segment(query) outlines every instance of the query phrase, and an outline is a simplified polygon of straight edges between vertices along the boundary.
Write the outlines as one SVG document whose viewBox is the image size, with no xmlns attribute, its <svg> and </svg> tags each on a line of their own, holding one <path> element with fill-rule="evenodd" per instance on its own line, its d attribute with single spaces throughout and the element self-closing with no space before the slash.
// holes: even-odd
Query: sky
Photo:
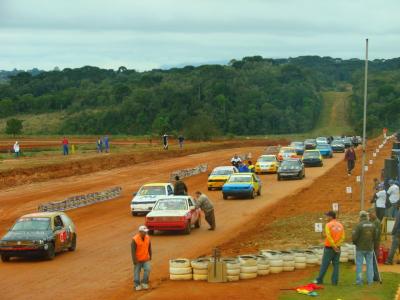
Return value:
<svg viewBox="0 0 400 300">
<path fill-rule="evenodd" d="M 47 70 L 55 68 L 78 67 L 88 65 L 116 69 L 120 66 L 141 71 L 160 68 L 208 63 L 224 63 L 247 56 L 259 55 L 270 58 L 282 58 L 309 55 L 329 56 L 343 58 L 365 58 L 365 38 L 369 38 L 369 58 L 387 58 L 400 57 L 400 0 L 375 1 L 365 0 L 193 0 L 0 0 L 0 70 L 37 68 Z"/>
</svg>

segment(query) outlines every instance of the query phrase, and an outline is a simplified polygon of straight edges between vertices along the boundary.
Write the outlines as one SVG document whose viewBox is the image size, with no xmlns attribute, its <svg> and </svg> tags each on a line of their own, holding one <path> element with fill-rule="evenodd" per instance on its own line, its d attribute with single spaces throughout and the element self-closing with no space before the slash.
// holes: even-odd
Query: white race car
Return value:
<svg viewBox="0 0 400 300">
<path fill-rule="evenodd" d="M 171 196 L 173 196 L 174 192 L 174 186 L 170 183 L 150 183 L 142 186 L 138 192 L 133 194 L 134 196 L 130 204 L 132 216 L 140 214 L 146 214 L 152 210 L 157 200 Z"/>
</svg>

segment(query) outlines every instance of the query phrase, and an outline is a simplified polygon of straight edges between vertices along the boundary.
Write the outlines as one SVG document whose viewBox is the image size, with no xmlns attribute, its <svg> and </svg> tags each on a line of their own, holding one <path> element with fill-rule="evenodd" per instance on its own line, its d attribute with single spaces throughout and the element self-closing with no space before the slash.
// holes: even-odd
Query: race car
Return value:
<svg viewBox="0 0 400 300">
<path fill-rule="evenodd" d="M 265 173 L 276 173 L 279 165 L 279 163 L 275 155 L 261 155 L 258 159 L 255 166 L 255 172 L 256 174 Z"/>
<path fill-rule="evenodd" d="M 316 138 L 316 142 L 317 146 L 319 144 L 329 144 L 329 142 L 328 138 L 324 137 L 318 137 Z"/>
<path fill-rule="evenodd" d="M 344 152 L 345 150 L 345 145 L 343 139 L 338 139 L 340 140 L 333 140 L 331 144 L 331 145 L 333 152 Z"/>
<path fill-rule="evenodd" d="M 282 180 L 284 178 L 292 178 L 303 179 L 305 176 L 305 169 L 303 164 L 300 159 L 289 159 L 283 161 L 280 166 L 277 173 L 277 177 L 278 181 Z"/>
<path fill-rule="evenodd" d="M 316 140 L 314 139 L 306 139 L 304 143 L 305 145 L 305 149 L 308 150 L 315 149 L 316 147 Z"/>
<path fill-rule="evenodd" d="M 190 234 L 192 227 L 199 228 L 201 225 L 201 216 L 200 209 L 195 207 L 195 201 L 189 196 L 173 196 L 168 198 L 162 198 L 157 201 L 152 211 L 148 213 L 145 219 L 145 224 L 149 230 L 149 234 L 154 234 L 155 230 L 162 231 L 183 231 L 187 234 Z"/>
<path fill-rule="evenodd" d="M 277 156 L 278 161 L 282 161 L 286 159 L 297 158 L 298 158 L 298 156 L 296 152 L 295 148 L 291 147 L 282 147 L 279 152 Z"/>
<path fill-rule="evenodd" d="M 51 261 L 54 258 L 56 253 L 66 250 L 73 251 L 76 249 L 77 241 L 77 234 L 72 220 L 63 212 L 42 212 L 25 215 L 19 218 L 11 228 L 0 240 L 0 251 L 2 262 L 8 262 L 13 257 L 43 256 Z"/>
<path fill-rule="evenodd" d="M 318 166 L 322 167 L 323 165 L 323 159 L 321 153 L 318 151 L 320 150 L 306 150 L 303 155 L 302 160 L 303 163 L 305 167 L 314 166 Z"/>
<path fill-rule="evenodd" d="M 215 189 L 221 189 L 223 185 L 228 179 L 231 174 L 239 172 L 237 168 L 233 166 L 222 166 L 220 167 L 216 167 L 211 173 L 208 178 L 208 190 Z"/>
<path fill-rule="evenodd" d="M 298 155 L 302 155 L 305 150 L 305 146 L 304 142 L 296 141 L 292 142 L 291 141 L 290 147 L 293 147 L 295 150 L 297 154 Z"/>
<path fill-rule="evenodd" d="M 232 174 L 226 183 L 224 184 L 222 189 L 223 199 L 227 200 L 229 196 L 236 197 L 254 198 L 258 195 L 261 195 L 261 188 L 262 184 L 261 181 L 257 175 L 253 173 L 238 173 L 236 174 Z"/>
<path fill-rule="evenodd" d="M 316 148 L 316 149 L 320 151 L 320 152 L 323 157 L 327 157 L 332 158 L 333 156 L 333 152 L 332 147 L 328 144 L 318 144 Z"/>
<path fill-rule="evenodd" d="M 174 194 L 174 186 L 170 183 L 150 183 L 144 185 L 140 188 L 138 192 L 133 194 L 133 198 L 130 205 L 132 217 L 139 214 L 145 214 L 151 211 L 157 200 L 161 198 L 165 198 Z"/>
</svg>

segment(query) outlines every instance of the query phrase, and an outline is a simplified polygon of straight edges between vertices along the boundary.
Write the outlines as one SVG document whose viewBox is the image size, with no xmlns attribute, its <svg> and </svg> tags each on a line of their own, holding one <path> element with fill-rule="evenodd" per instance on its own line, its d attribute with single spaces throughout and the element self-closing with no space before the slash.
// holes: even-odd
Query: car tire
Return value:
<svg viewBox="0 0 400 300">
<path fill-rule="evenodd" d="M 132 211 L 132 213 L 131 211 L 132 216 L 137 216 L 139 214 L 137 213 Z"/>
<path fill-rule="evenodd" d="M 279 181 L 281 181 L 281 178 L 278 174 L 277 179 Z"/>
<path fill-rule="evenodd" d="M 188 235 L 191 233 L 191 220 L 189 219 L 185 228 L 184 233 Z"/>
<path fill-rule="evenodd" d="M 76 234 L 74 234 L 72 239 L 71 246 L 67 249 L 72 252 L 76 250 L 77 240 Z"/>
<path fill-rule="evenodd" d="M 53 260 L 55 256 L 55 247 L 53 243 L 49 243 L 48 246 L 48 248 L 45 255 L 47 260 Z"/>
<path fill-rule="evenodd" d="M 198 219 L 195 224 L 195 228 L 200 228 L 201 226 L 201 216 L 199 216 Z"/>
<path fill-rule="evenodd" d="M 257 193 L 258 196 L 261 196 L 261 189 L 260 187 Z"/>
<path fill-rule="evenodd" d="M 150 235 L 154 235 L 154 230 L 149 230 L 148 233 Z"/>
<path fill-rule="evenodd" d="M 211 191 L 211 187 L 208 187 L 208 191 Z"/>
<path fill-rule="evenodd" d="M 2 254 L 1 257 L 2 262 L 9 262 L 10 260 L 10 256 L 6 255 L 7 254 Z"/>
<path fill-rule="evenodd" d="M 223 198 L 224 200 L 228 199 L 228 196 L 225 194 L 223 194 Z"/>
<path fill-rule="evenodd" d="M 255 190 L 253 189 L 250 194 L 249 197 L 250 199 L 254 199 L 255 198 L 255 194 L 256 194 Z"/>
</svg>

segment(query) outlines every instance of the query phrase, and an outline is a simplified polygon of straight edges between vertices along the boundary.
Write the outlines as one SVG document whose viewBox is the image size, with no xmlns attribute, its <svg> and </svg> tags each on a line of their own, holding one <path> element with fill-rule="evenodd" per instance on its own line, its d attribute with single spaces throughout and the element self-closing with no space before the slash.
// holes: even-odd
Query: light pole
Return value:
<svg viewBox="0 0 400 300">
<path fill-rule="evenodd" d="M 366 47 L 365 68 L 364 89 L 364 98 L 363 119 L 363 133 L 362 154 L 362 163 L 361 184 L 361 190 L 360 209 L 364 211 L 365 189 L 365 171 L 366 149 L 366 119 L 367 113 L 366 115 L 367 109 L 367 89 L 368 67 L 368 39 L 366 39 Z"/>
</svg>

